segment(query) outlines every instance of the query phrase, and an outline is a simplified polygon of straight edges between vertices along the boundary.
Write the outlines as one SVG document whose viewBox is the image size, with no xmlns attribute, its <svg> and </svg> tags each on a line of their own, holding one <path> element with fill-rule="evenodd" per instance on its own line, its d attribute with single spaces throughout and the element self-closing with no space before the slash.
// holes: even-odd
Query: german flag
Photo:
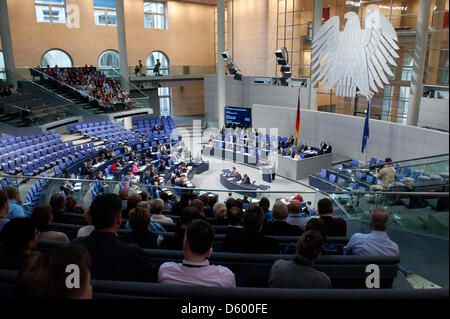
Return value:
<svg viewBox="0 0 450 319">
<path fill-rule="evenodd" d="M 296 123 L 295 140 L 295 146 L 299 145 L 298 144 L 298 138 L 300 134 L 300 128 L 301 124 L 300 113 L 301 115 L 300 108 L 300 90 L 299 88 L 298 99 L 297 111 L 296 118 Z"/>
</svg>

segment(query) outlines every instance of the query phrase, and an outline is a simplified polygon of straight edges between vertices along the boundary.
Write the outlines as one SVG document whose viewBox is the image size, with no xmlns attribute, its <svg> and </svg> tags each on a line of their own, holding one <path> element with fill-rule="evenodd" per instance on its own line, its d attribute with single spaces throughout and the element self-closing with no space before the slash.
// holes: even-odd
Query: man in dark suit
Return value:
<svg viewBox="0 0 450 319">
<path fill-rule="evenodd" d="M 294 138 L 292 134 L 287 141 L 287 147 L 289 147 L 293 145 L 294 143 Z"/>
<path fill-rule="evenodd" d="M 242 179 L 242 184 L 250 184 L 250 179 L 247 174 L 244 174 L 243 178 Z"/>
<path fill-rule="evenodd" d="M 328 143 L 326 147 L 325 147 L 323 151 L 325 154 L 333 152 L 332 151 L 332 147 L 329 141 L 328 142 Z"/>
<path fill-rule="evenodd" d="M 330 199 L 326 198 L 321 198 L 323 199 L 319 200 L 317 205 L 319 217 L 324 221 L 327 226 L 327 236 L 336 236 L 341 237 L 346 236 L 346 232 L 347 228 L 346 221 L 342 218 L 335 218 L 333 215 L 333 205 Z"/>
<path fill-rule="evenodd" d="M 255 204 L 250 204 L 244 213 L 243 224 L 244 228 L 242 232 L 230 233 L 224 239 L 222 246 L 222 250 L 228 252 L 246 253 L 269 254 L 278 254 L 280 250 L 277 243 L 274 239 L 263 236 L 261 232 L 263 226 L 264 214 L 262 208 Z"/>
<path fill-rule="evenodd" d="M 90 253 L 92 260 L 91 272 L 92 278 L 110 280 L 135 281 L 156 282 L 157 278 L 157 269 L 152 263 L 150 259 L 142 250 L 138 245 L 125 243 L 118 239 L 116 234 L 120 228 L 122 220 L 122 202 L 118 195 L 112 194 L 98 195 L 92 202 L 89 210 L 92 223 L 96 229 L 87 237 L 83 237 L 72 239 L 72 244 L 82 245 L 86 247 Z"/>
<path fill-rule="evenodd" d="M 312 148 L 306 144 L 308 143 L 305 141 L 301 147 L 300 146 L 299 153 L 305 152 L 303 151 L 309 150 Z"/>
<path fill-rule="evenodd" d="M 289 224 L 285 221 L 288 216 L 288 210 L 287 206 L 280 201 L 277 201 L 273 206 L 272 211 L 273 221 L 268 223 L 264 224 L 262 232 L 264 235 L 281 236 L 298 236 L 302 235 L 304 231 L 298 226 Z"/>
</svg>

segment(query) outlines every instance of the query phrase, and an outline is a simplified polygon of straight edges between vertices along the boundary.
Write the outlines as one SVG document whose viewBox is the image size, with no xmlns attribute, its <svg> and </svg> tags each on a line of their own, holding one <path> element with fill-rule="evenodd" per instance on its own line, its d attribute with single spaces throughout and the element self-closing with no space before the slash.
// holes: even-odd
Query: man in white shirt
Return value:
<svg viewBox="0 0 450 319">
<path fill-rule="evenodd" d="M 184 258 L 182 263 L 168 262 L 162 264 L 159 269 L 158 276 L 158 282 L 168 284 L 182 285 L 201 286 L 236 287 L 235 276 L 227 267 L 214 265 L 210 265 L 207 259 L 211 256 L 214 237 L 214 231 L 212 227 L 208 222 L 198 219 L 191 222 L 187 228 L 183 246 Z"/>
<path fill-rule="evenodd" d="M 368 234 L 356 233 L 351 237 L 348 243 L 344 248 L 344 254 L 349 255 L 372 256 L 395 256 L 399 255 L 399 246 L 389 238 L 386 232 L 389 222 L 389 214 L 382 209 L 377 208 L 372 211 L 370 225 L 372 232 Z"/>
<path fill-rule="evenodd" d="M 163 200 L 158 198 L 159 199 L 154 199 L 151 203 L 151 211 L 152 215 L 151 218 L 151 222 L 158 223 L 168 223 L 173 224 L 173 220 L 170 218 L 163 215 L 162 212 L 164 208 L 164 202 Z"/>
</svg>

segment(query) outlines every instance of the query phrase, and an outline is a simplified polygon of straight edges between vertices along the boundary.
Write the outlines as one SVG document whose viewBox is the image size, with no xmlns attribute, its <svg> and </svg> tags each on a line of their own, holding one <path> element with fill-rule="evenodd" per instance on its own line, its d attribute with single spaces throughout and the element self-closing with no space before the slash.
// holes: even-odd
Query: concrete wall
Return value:
<svg viewBox="0 0 450 319">
<path fill-rule="evenodd" d="M 226 106 L 233 106 L 250 107 L 255 104 L 279 105 L 285 107 L 296 107 L 298 102 L 298 88 L 290 87 L 254 85 L 254 77 L 243 77 L 241 81 L 236 81 L 230 75 L 226 79 Z M 204 79 L 205 97 L 204 95 L 205 111 L 205 120 L 210 126 L 217 122 L 217 76 L 211 75 L 205 75 Z M 301 108 L 309 108 L 309 88 L 300 88 L 300 102 Z"/>
<path fill-rule="evenodd" d="M 419 115 L 418 126 L 438 129 L 449 131 L 449 100 L 447 99 L 428 98 L 422 97 L 421 99 Z"/>
<path fill-rule="evenodd" d="M 170 65 L 175 66 L 187 65 L 196 66 L 203 66 L 214 65 L 214 6 L 188 2 L 168 1 L 168 30 L 149 29 L 144 27 L 143 0 L 126 0 L 124 3 L 128 58 L 129 65 L 135 65 L 140 58 L 144 65 L 149 54 L 156 50 L 162 51 L 169 57 Z M 43 54 L 49 49 L 58 48 L 67 52 L 72 57 L 74 66 L 89 64 L 97 65 L 99 56 L 106 50 L 118 50 L 117 35 L 117 30 L 115 26 L 95 26 L 93 0 L 71 0 L 67 3 L 77 5 L 80 10 L 80 28 L 68 28 L 66 24 L 36 22 L 34 0 L 7 0 L 9 14 L 16 67 L 33 66 L 40 64 Z"/>
<path fill-rule="evenodd" d="M 376 120 L 370 120 L 369 126 L 370 130 L 370 136 L 367 146 L 368 158 L 375 157 L 379 159 L 390 157 L 395 161 L 431 155 L 449 153 L 449 134 L 433 130 Z M 318 145 L 322 139 L 329 140 L 335 153 L 361 160 L 365 158 L 361 151 L 362 134 L 364 125 L 364 118 L 332 113 L 314 111 L 302 109 L 301 114 L 301 121 L 300 142 L 306 141 L 310 145 Z M 296 108 L 267 105 L 253 105 L 252 110 L 253 127 L 264 128 L 278 128 L 280 137 L 294 134 L 295 128 Z"/>
</svg>

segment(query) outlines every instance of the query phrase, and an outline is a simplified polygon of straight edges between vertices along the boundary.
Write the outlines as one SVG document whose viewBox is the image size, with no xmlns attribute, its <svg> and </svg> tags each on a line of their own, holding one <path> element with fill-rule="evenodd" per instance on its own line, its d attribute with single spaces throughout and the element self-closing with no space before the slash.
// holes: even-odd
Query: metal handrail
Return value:
<svg viewBox="0 0 450 319">
<path fill-rule="evenodd" d="M 197 190 L 211 192 L 238 192 L 259 193 L 263 194 L 272 193 L 293 193 L 310 194 L 321 193 L 324 195 L 329 196 L 333 194 L 372 194 L 377 195 L 377 194 L 400 195 L 426 195 L 445 196 L 449 196 L 449 192 L 391 192 L 381 191 L 377 192 L 357 191 L 335 191 L 330 193 L 319 191 L 303 191 L 299 192 L 298 190 L 270 191 L 245 190 L 239 189 L 235 190 L 227 189 L 204 189 L 206 188 L 197 189 L 174 186 L 162 185 L 148 185 L 141 183 L 131 183 L 138 185 L 145 185 L 146 187 L 174 189 L 181 190 L 190 190 L 188 191 Z M 103 183 L 120 184 L 127 181 L 104 180 L 82 179 L 73 179 L 69 177 L 65 178 L 61 177 L 27 176 L 7 175 L 9 174 L 0 173 L 0 177 L 3 178 L 9 177 L 13 179 L 22 178 L 39 180 L 38 179 L 62 181 L 66 180 L 93 183 L 99 182 Z"/>
</svg>

